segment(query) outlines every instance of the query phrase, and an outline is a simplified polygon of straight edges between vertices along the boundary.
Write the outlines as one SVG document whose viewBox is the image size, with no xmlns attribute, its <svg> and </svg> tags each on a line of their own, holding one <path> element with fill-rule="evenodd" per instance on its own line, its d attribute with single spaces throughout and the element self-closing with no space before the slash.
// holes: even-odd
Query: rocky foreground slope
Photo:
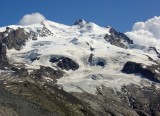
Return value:
<svg viewBox="0 0 160 116">
<path fill-rule="evenodd" d="M 0 115 L 3 116 L 70 116 L 147 116 L 160 116 L 160 67 L 159 50 L 152 46 L 148 47 L 136 44 L 124 34 L 117 31 L 111 27 L 101 27 L 93 23 L 82 20 L 77 20 L 73 26 L 68 26 L 45 20 L 38 24 L 26 26 L 11 26 L 0 28 Z"/>
</svg>

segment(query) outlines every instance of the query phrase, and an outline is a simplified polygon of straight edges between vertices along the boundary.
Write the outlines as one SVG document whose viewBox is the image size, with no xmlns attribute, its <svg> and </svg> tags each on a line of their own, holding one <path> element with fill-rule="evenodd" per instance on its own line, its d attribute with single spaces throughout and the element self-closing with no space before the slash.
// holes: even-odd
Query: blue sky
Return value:
<svg viewBox="0 0 160 116">
<path fill-rule="evenodd" d="M 55 21 L 61 23 L 67 24 L 68 25 L 72 25 L 75 21 L 77 19 L 85 19 L 86 21 L 93 22 L 101 26 L 111 26 L 120 31 L 123 32 L 131 30 L 134 23 L 138 21 L 145 21 L 155 16 L 160 16 L 160 0 L 1 0 L 0 15 L 0 27 L 12 24 L 17 24 L 22 17 L 26 14 L 28 14 L 38 12 L 42 14 L 49 20 Z"/>
</svg>

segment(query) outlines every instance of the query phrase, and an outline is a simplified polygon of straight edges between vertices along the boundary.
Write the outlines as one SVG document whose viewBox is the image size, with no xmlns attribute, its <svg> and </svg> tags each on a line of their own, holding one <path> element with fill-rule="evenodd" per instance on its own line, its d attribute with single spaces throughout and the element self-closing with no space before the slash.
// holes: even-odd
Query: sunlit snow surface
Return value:
<svg viewBox="0 0 160 116">
<path fill-rule="evenodd" d="M 12 50 L 8 50 L 7 55 L 11 63 L 25 63 L 28 69 L 39 68 L 40 65 L 54 67 L 49 61 L 52 55 L 59 55 L 68 57 L 72 59 L 77 62 L 80 66 L 79 70 L 73 71 L 64 71 L 68 74 L 58 80 L 57 84 L 63 86 L 63 89 L 69 92 L 83 92 L 85 91 L 90 93 L 95 94 L 97 87 L 105 86 L 114 88 L 116 90 L 120 90 L 121 86 L 130 84 L 131 83 L 149 86 L 149 82 L 145 79 L 143 79 L 139 76 L 134 75 L 130 75 L 121 73 L 121 70 L 127 61 L 134 61 L 138 63 L 142 63 L 146 65 L 151 65 L 155 63 L 149 61 L 147 55 L 148 55 L 157 61 L 157 57 L 155 54 L 147 53 L 141 50 L 137 49 L 124 49 L 111 45 L 104 40 L 104 36 L 107 34 L 110 34 L 109 31 L 110 28 L 101 27 L 93 23 L 87 23 L 81 26 L 77 25 L 72 26 L 68 26 L 49 21 L 44 21 L 43 24 L 55 35 L 46 37 L 38 37 L 38 40 L 28 40 L 28 41 L 21 51 L 17 51 L 13 49 Z M 105 59 L 106 63 L 105 67 L 95 66 L 90 66 L 87 61 L 91 53 L 93 53 L 95 57 L 99 57 Z M 28 32 L 33 31 L 35 32 L 43 27 L 42 24 L 34 24 L 34 25 L 22 27 Z M 40 56 L 40 59 L 32 62 L 28 59 L 34 55 Z M 92 51 L 90 50 L 90 46 L 96 50 Z M 12 26 L 12 28 L 16 28 L 16 26 Z"/>
</svg>

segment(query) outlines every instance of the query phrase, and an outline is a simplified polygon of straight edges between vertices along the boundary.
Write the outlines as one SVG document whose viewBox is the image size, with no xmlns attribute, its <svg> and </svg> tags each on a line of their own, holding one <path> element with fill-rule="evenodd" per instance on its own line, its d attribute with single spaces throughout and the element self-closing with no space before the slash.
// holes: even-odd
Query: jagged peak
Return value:
<svg viewBox="0 0 160 116">
<path fill-rule="evenodd" d="M 88 23 L 89 22 L 87 22 L 83 19 L 79 19 L 75 21 L 74 25 L 84 25 Z"/>
</svg>

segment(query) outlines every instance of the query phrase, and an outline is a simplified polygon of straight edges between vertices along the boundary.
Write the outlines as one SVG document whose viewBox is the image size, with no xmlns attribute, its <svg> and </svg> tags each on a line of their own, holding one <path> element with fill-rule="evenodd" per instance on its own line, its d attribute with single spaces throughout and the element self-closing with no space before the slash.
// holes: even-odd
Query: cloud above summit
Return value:
<svg viewBox="0 0 160 116">
<path fill-rule="evenodd" d="M 131 32 L 126 32 L 125 34 L 133 40 L 134 42 L 135 43 L 147 46 L 152 46 L 160 48 L 160 16 L 155 16 L 155 17 L 150 19 L 145 22 L 138 22 L 133 25 L 132 30 Z"/>
<path fill-rule="evenodd" d="M 24 26 L 25 25 L 29 25 L 37 23 L 39 23 L 45 19 L 45 18 L 42 14 L 38 13 L 31 13 L 33 14 L 28 14 L 24 15 L 20 21 L 19 20 L 19 24 Z"/>
</svg>

